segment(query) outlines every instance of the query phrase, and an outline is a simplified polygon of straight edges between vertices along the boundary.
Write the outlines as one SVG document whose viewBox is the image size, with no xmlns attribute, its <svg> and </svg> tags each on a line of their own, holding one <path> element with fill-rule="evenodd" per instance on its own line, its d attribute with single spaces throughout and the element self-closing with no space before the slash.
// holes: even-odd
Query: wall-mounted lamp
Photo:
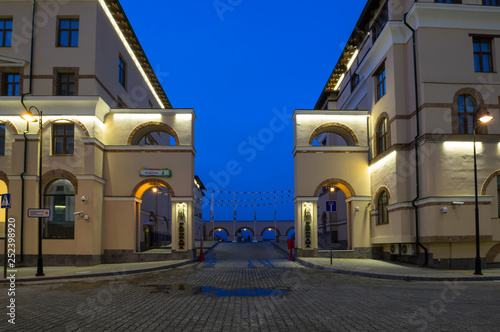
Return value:
<svg viewBox="0 0 500 332">
<path fill-rule="evenodd" d="M 88 201 L 88 196 L 85 196 L 85 195 L 81 197 L 81 200 L 83 203 L 87 203 Z"/>
<path fill-rule="evenodd" d="M 440 209 L 443 214 L 446 214 L 448 211 L 447 207 L 441 207 Z"/>
<path fill-rule="evenodd" d="M 454 208 L 458 208 L 462 205 L 464 205 L 464 202 L 457 201 L 453 201 L 455 202 L 452 202 L 452 204 Z"/>
<path fill-rule="evenodd" d="M 355 208 L 355 211 L 359 211 L 360 209 L 357 205 Z"/>
</svg>

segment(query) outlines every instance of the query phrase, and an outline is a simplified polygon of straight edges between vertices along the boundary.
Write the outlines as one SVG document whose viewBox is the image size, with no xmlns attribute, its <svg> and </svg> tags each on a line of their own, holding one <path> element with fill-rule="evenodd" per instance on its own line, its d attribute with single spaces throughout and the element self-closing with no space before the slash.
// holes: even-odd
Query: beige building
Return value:
<svg viewBox="0 0 500 332">
<path fill-rule="evenodd" d="M 194 178 L 194 122 L 196 118 L 193 109 L 173 109 L 118 1 L 113 0 L 32 1 L 7 0 L 0 3 L 0 192 L 12 194 L 12 205 L 8 215 L 16 220 L 16 244 L 17 258 L 27 265 L 35 264 L 38 251 L 38 220 L 27 217 L 27 209 L 39 207 L 39 180 L 41 184 L 42 207 L 50 210 L 52 216 L 43 219 L 42 238 L 44 264 L 48 265 L 61 264 L 90 264 L 150 260 L 159 258 L 141 252 L 151 245 L 164 245 L 171 241 L 171 251 L 162 258 L 194 257 L 195 232 L 203 233 L 194 226 L 199 217 L 195 210 L 198 189 Z M 160 211 L 153 209 L 155 197 L 150 193 L 153 188 L 167 194 L 169 207 Z M 30 110 L 39 122 L 29 123 L 19 116 Z"/>
<path fill-rule="evenodd" d="M 321 222 L 320 193 L 327 187 L 335 186 L 344 192 L 347 217 L 347 251 L 335 253 L 341 257 L 374 257 L 449 268 L 473 268 L 476 255 L 475 198 L 473 134 L 477 117 L 488 112 L 495 118 L 487 124 L 478 124 L 476 132 L 480 255 L 483 267 L 500 263 L 500 75 L 498 71 L 500 52 L 499 2 L 483 0 L 439 1 L 369 0 L 366 5 L 318 101 L 314 110 L 296 110 L 294 114 L 294 140 L 297 252 L 302 255 L 321 255 L 318 244 Z M 336 138 L 332 144 L 313 144 L 323 140 L 325 133 Z"/>
</svg>

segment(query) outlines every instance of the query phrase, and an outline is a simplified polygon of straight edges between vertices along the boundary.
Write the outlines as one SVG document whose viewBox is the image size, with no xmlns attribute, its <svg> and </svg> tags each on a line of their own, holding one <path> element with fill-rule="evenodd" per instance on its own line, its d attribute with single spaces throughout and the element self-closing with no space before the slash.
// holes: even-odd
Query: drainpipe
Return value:
<svg viewBox="0 0 500 332">
<path fill-rule="evenodd" d="M 23 133 L 24 139 L 24 164 L 23 171 L 20 176 L 21 178 L 22 191 L 21 204 L 21 222 L 20 255 L 20 259 L 18 264 L 23 262 L 24 258 L 24 236 L 25 196 L 25 177 L 27 170 L 27 138 L 26 134 L 29 133 L 29 123 L 27 123 L 27 130 Z M 33 76 L 33 69 L 34 47 L 35 22 L 36 6 L 36 0 L 33 0 L 32 15 L 31 39 L 30 60 L 29 87 L 29 92 L 21 94 L 21 103 L 27 112 L 27 108 L 24 102 L 24 96 L 32 94 Z"/>
<path fill-rule="evenodd" d="M 419 150 L 418 139 L 420 135 L 419 116 L 419 111 L 418 113 L 419 105 L 418 83 L 417 76 L 416 49 L 415 35 L 415 31 L 407 22 L 407 12 L 404 15 L 404 22 L 405 26 L 409 28 L 412 32 L 413 54 L 414 83 L 415 95 L 416 126 L 416 135 L 414 141 L 415 154 L 416 188 L 416 198 L 412 200 L 412 206 L 414 207 L 415 217 L 415 223 L 416 245 L 424 250 L 425 254 L 425 258 L 424 265 L 428 265 L 428 252 L 427 248 L 423 246 L 420 242 L 419 229 L 419 212 L 418 207 L 416 203 L 420 198 L 420 189 L 419 166 Z"/>
</svg>

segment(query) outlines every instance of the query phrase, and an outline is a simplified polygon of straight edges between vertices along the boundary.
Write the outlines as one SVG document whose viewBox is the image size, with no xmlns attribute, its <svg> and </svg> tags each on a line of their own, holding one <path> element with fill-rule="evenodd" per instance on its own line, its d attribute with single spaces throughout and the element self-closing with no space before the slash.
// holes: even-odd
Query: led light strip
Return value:
<svg viewBox="0 0 500 332">
<path fill-rule="evenodd" d="M 348 63 L 347 67 L 346 72 L 349 71 L 350 68 L 354 62 L 358 55 L 359 54 L 359 50 L 356 50 Z M 342 82 L 345 77 L 345 74 L 346 73 L 342 74 L 337 83 L 335 87 L 334 88 L 335 91 L 339 90 L 339 88 Z"/>
<path fill-rule="evenodd" d="M 149 87 L 153 93 L 156 99 L 162 108 L 166 108 L 157 94 L 150 81 L 143 69 L 138 60 L 124 36 L 106 4 L 104 0 L 99 0 L 99 2 L 104 11 L 105 12 L 120 38 L 124 44 L 126 48 L 139 70 Z"/>
</svg>

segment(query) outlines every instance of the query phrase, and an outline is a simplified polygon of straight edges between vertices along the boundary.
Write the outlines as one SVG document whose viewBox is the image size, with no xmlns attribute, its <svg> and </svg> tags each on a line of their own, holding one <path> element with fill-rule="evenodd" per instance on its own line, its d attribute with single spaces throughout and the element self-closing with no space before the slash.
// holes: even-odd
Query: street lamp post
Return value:
<svg viewBox="0 0 500 332">
<path fill-rule="evenodd" d="M 474 109 L 473 116 L 473 146 L 474 168 L 475 199 L 475 233 L 476 249 L 475 266 L 475 270 L 474 275 L 482 275 L 481 267 L 480 246 L 479 219 L 478 189 L 477 170 L 476 142 L 476 134 L 478 119 L 483 123 L 487 123 L 493 119 L 493 118 L 486 110 L 482 109 Z M 478 118 L 480 112 L 483 114 Z"/>
<path fill-rule="evenodd" d="M 25 120 L 29 122 L 39 122 L 39 149 L 38 186 L 38 205 L 39 209 L 42 209 L 42 141 L 42 117 L 43 113 L 34 106 L 31 106 L 27 112 L 21 116 Z M 36 276 L 44 276 L 43 267 L 42 247 L 43 229 L 43 222 L 40 216 L 38 219 L 38 248 L 37 271 Z M 39 116 L 39 120 L 35 119 L 31 111 L 32 109 L 36 110 Z"/>
</svg>

